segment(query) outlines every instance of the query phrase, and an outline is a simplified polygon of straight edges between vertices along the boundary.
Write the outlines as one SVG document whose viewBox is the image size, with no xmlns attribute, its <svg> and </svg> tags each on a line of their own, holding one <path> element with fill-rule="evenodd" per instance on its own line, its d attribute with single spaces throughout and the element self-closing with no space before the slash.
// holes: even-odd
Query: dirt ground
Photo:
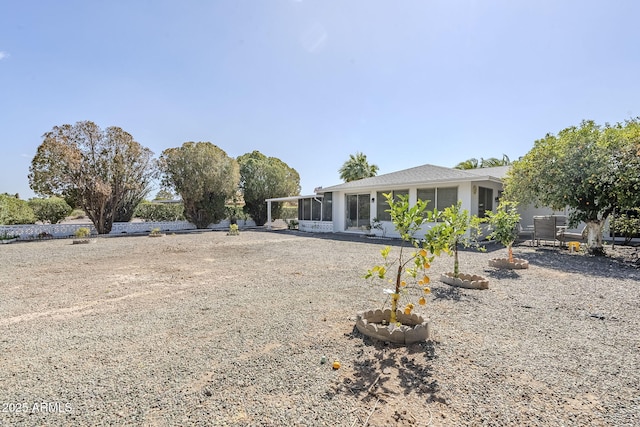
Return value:
<svg viewBox="0 0 640 427">
<path fill-rule="evenodd" d="M 152 238 L 146 236 L 97 238 L 87 245 L 74 245 L 68 239 L 10 244 L 0 247 L 1 328 L 0 425 L 371 425 L 613 425 L 638 420 L 632 413 L 638 402 L 637 372 L 607 374 L 637 361 L 636 315 L 624 314 L 638 305 L 638 296 L 625 296 L 625 288 L 638 282 L 631 249 L 618 252 L 624 262 L 612 269 L 613 258 L 591 265 L 585 257 L 527 247 L 519 251 L 533 264 L 530 272 L 502 273 L 485 268 L 491 253 L 463 252 L 467 267 L 492 278 L 490 291 L 459 290 L 433 282 L 433 296 L 424 312 L 436 323 L 434 341 L 403 347 L 373 341 L 354 330 L 354 313 L 380 305 L 383 293 L 362 281 L 363 271 L 379 261 L 379 249 L 386 243 L 359 239 L 329 239 L 292 232 L 245 231 L 236 237 L 220 232 L 196 232 Z M 531 324 L 524 322 L 532 312 L 547 325 L 540 328 L 546 336 L 530 335 Z M 590 329 L 584 337 L 572 337 L 573 348 L 564 348 L 569 331 L 579 324 Z M 433 262 L 434 277 L 450 268 L 450 258 Z M 590 347 L 589 362 L 571 360 L 570 353 Z M 582 375 L 578 384 L 572 376 L 586 365 L 601 372 Z M 338 371 L 329 366 L 334 359 L 343 363 Z M 593 300 L 593 288 L 603 299 Z M 608 359 L 596 363 L 596 354 Z M 606 395 L 615 386 L 617 395 Z"/>
</svg>

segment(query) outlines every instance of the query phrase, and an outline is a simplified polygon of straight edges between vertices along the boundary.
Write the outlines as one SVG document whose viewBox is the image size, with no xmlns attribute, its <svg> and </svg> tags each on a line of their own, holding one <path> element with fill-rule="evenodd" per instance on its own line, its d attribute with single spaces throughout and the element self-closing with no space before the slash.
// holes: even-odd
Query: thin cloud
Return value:
<svg viewBox="0 0 640 427">
<path fill-rule="evenodd" d="M 9 57 L 9 54 L 7 52 L 1 51 L 0 52 L 0 60 L 4 59 Z"/>
</svg>

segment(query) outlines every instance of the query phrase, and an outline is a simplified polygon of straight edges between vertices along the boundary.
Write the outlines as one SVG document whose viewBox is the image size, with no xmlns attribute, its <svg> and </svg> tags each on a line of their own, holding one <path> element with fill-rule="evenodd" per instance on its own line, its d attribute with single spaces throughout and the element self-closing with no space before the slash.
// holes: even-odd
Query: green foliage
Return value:
<svg viewBox="0 0 640 427">
<path fill-rule="evenodd" d="M 26 201 L 17 198 L 13 195 L 10 195 L 6 194 L 0 194 L 0 224 L 5 225 L 28 224 L 32 224 L 37 220 L 33 211 Z"/>
<path fill-rule="evenodd" d="M 556 210 L 570 209 L 570 226 L 583 221 L 587 223 L 589 252 L 596 255 L 603 252 L 602 230 L 607 218 L 614 210 L 627 209 L 640 205 L 640 124 L 637 118 L 621 124 L 600 126 L 591 121 L 583 121 L 579 127 L 568 127 L 556 135 L 550 134 L 535 142 L 533 149 L 513 165 L 505 181 L 505 195 L 507 199 L 537 206 L 546 206 Z"/>
<path fill-rule="evenodd" d="M 250 215 L 257 225 L 264 225 L 268 217 L 265 199 L 298 195 L 300 191 L 300 178 L 298 172 L 279 159 L 272 157 L 268 157 L 258 151 L 253 151 L 237 158 L 240 168 L 240 186 L 245 202 L 244 211 Z M 272 218 L 280 218 L 282 211 L 282 203 L 271 203 L 272 211 Z"/>
<path fill-rule="evenodd" d="M 239 228 L 237 224 L 230 224 L 229 229 L 228 235 L 236 236 L 239 235 Z"/>
<path fill-rule="evenodd" d="M 428 243 L 429 250 L 433 253 L 439 254 L 442 251 L 454 255 L 454 269 L 453 274 L 455 278 L 459 277 L 459 260 L 458 251 L 460 246 L 467 247 L 474 247 L 480 250 L 484 249 L 478 245 L 478 240 L 481 234 L 480 226 L 481 220 L 475 216 L 470 216 L 466 209 L 461 209 L 461 203 L 459 200 L 457 204 L 446 208 L 440 212 L 434 209 L 433 216 L 438 222 L 426 234 L 425 238 Z"/>
<path fill-rule="evenodd" d="M 21 236 L 18 235 L 10 234 L 6 231 L 2 231 L 4 232 L 0 233 L 0 240 L 10 240 L 17 239 Z"/>
<path fill-rule="evenodd" d="M 89 237 L 91 233 L 90 229 L 86 227 L 80 227 L 75 231 L 74 236 L 79 239 L 83 239 Z"/>
<path fill-rule="evenodd" d="M 35 215 L 37 220 L 46 223 L 54 224 L 58 223 L 70 215 L 73 210 L 66 202 L 63 198 L 53 196 L 48 198 L 34 198 L 29 200 L 28 203 Z"/>
<path fill-rule="evenodd" d="M 275 218 L 275 217 L 272 219 L 290 219 L 297 218 L 298 216 L 298 210 L 297 206 L 292 206 L 282 205 L 281 210 L 279 218 Z"/>
<path fill-rule="evenodd" d="M 184 206 L 184 213 L 186 218 L 200 229 L 208 227 L 212 223 L 217 223 L 225 217 L 225 201 L 233 196 L 238 186 L 239 180 L 239 170 L 238 163 L 221 149 L 210 142 L 186 142 L 180 147 L 163 150 L 160 160 L 160 166 L 163 173 L 163 186 L 173 188 L 181 196 Z"/>
<path fill-rule="evenodd" d="M 384 195 L 390 207 L 389 211 L 395 228 L 401 236 L 402 241 L 397 258 L 390 258 L 392 248 L 388 246 L 381 250 L 383 264 L 377 265 L 366 272 L 364 279 L 380 279 L 391 284 L 395 288 L 386 291 L 391 297 L 391 316 L 390 323 L 397 323 L 396 314 L 398 303 L 401 297 L 409 297 L 417 292 L 420 296 L 417 302 L 421 305 L 427 303 L 423 294 L 431 292 L 427 286 L 430 280 L 426 273 L 434 256 L 421 246 L 421 241 L 414 236 L 421 229 L 423 224 L 433 220 L 432 213 L 426 211 L 428 201 L 419 200 L 412 208 L 409 204 L 408 196 L 400 195 L 395 202 L 391 193 Z M 414 307 L 414 303 L 408 302 L 404 309 L 405 314 L 410 314 Z M 414 250 L 408 254 L 405 253 L 405 243 L 410 243 Z M 387 279 L 388 272 L 391 278 Z"/>
<path fill-rule="evenodd" d="M 509 260 L 512 261 L 512 244 L 517 239 L 519 231 L 518 226 L 520 219 L 520 215 L 517 210 L 517 202 L 502 200 L 498 206 L 495 212 L 491 211 L 485 211 L 486 217 L 482 222 L 487 222 L 491 231 L 487 239 L 498 241 L 508 249 L 509 255 Z"/>
<path fill-rule="evenodd" d="M 477 158 L 471 158 L 457 164 L 453 169 L 460 169 L 464 170 L 468 169 L 485 168 L 501 166 L 506 166 L 512 164 L 508 156 L 503 154 L 502 160 L 494 157 L 485 159 L 481 158 L 479 162 Z"/>
<path fill-rule="evenodd" d="M 245 220 L 249 219 L 249 215 L 244 212 L 243 207 L 235 205 L 225 205 L 225 218 L 227 218 L 231 221 L 239 220 Z"/>
<path fill-rule="evenodd" d="M 94 224 L 99 234 L 110 233 L 114 221 L 132 215 L 135 207 L 148 191 L 150 183 L 155 177 L 156 170 L 151 151 L 137 143 L 130 134 L 117 127 L 108 127 L 104 131 L 91 121 L 84 121 L 55 127 L 43 136 L 43 141 L 31 163 L 29 176 L 30 186 L 37 194 L 48 196 L 57 195 L 80 205 Z"/>
<path fill-rule="evenodd" d="M 376 176 L 379 168 L 377 165 L 368 163 L 366 155 L 358 151 L 355 155 L 351 154 L 347 160 L 338 171 L 342 180 L 348 182 L 365 178 Z"/>
<path fill-rule="evenodd" d="M 630 210 L 625 213 L 615 217 L 615 221 L 613 221 L 612 226 L 616 235 L 621 235 L 625 239 L 623 244 L 629 244 L 632 238 L 640 236 L 640 208 L 636 208 L 631 210 Z"/>
<path fill-rule="evenodd" d="M 138 218 L 143 219 L 146 221 L 176 221 L 184 219 L 184 205 L 181 203 L 157 203 L 144 201 L 137 206 L 134 216 Z"/>
</svg>

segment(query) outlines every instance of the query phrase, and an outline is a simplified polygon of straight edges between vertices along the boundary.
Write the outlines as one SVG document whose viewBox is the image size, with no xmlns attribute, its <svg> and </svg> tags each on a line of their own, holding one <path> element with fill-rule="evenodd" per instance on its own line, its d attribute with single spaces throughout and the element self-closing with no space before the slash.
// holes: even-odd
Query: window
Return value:
<svg viewBox="0 0 640 427">
<path fill-rule="evenodd" d="M 446 208 L 457 204 L 458 200 L 458 191 L 457 187 L 443 187 L 441 188 L 419 189 L 417 191 L 417 197 L 419 200 L 428 201 L 427 206 L 427 210 L 432 210 L 436 207 L 440 212 Z"/>
<path fill-rule="evenodd" d="M 390 208 L 384 195 L 385 194 L 391 193 L 394 201 L 398 201 L 400 195 L 408 197 L 409 191 L 407 190 L 396 190 L 394 191 L 384 192 L 384 191 L 376 193 L 376 202 L 377 214 L 376 216 L 379 221 L 391 221 L 391 217 L 389 212 L 386 211 Z"/>
<path fill-rule="evenodd" d="M 332 221 L 332 194 L 330 191 L 329 193 L 325 193 L 323 199 L 320 199 L 323 201 L 322 212 L 322 221 Z"/>
<path fill-rule="evenodd" d="M 354 194 L 350 195 L 346 195 L 346 210 L 347 208 L 346 217 L 347 221 L 346 228 L 358 228 L 370 225 L 370 194 Z"/>
<path fill-rule="evenodd" d="M 493 208 L 493 189 L 480 187 L 478 189 L 478 218 L 484 218 L 486 211 L 491 211 Z"/>
<path fill-rule="evenodd" d="M 443 210 L 448 207 L 456 205 L 458 201 L 457 187 L 450 187 L 448 188 L 437 188 L 436 199 L 437 201 L 436 206 L 439 211 Z"/>
<path fill-rule="evenodd" d="M 431 211 L 435 208 L 436 196 L 436 188 L 430 189 L 417 189 L 417 200 L 427 201 L 427 210 Z"/>
<path fill-rule="evenodd" d="M 304 198 L 298 200 L 298 220 L 310 220 L 317 221 L 324 220 L 331 221 L 332 214 L 331 211 L 331 197 L 329 197 L 329 207 L 324 206 L 321 198 L 310 197 L 312 198 Z M 323 219 L 327 217 L 329 219 Z"/>
</svg>

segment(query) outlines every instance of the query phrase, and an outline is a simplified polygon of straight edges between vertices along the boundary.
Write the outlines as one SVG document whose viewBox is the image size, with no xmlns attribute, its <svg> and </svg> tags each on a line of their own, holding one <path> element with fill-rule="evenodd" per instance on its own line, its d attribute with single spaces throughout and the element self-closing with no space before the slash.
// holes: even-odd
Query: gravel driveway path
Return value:
<svg viewBox="0 0 640 427">
<path fill-rule="evenodd" d="M 297 232 L 242 231 L 238 237 L 216 232 L 169 235 L 162 238 L 134 237 L 100 238 L 88 245 L 72 245 L 68 239 L 0 245 L 0 426 L 80 425 L 213 426 L 380 426 L 384 425 L 433 426 L 523 425 L 540 426 L 639 426 L 640 418 L 640 270 L 608 258 L 594 258 L 555 249 L 515 248 L 516 256 L 530 260 L 530 269 L 512 272 L 488 268 L 488 258 L 505 256 L 506 250 L 491 247 L 488 253 L 466 251 L 461 254 L 461 271 L 488 276 L 491 289 L 482 291 L 453 288 L 437 281 L 438 274 L 452 270 L 452 258 L 439 258 L 431 265 L 432 292 L 422 312 L 433 320 L 434 341 L 404 347 L 388 345 L 365 338 L 354 329 L 355 312 L 381 306 L 384 294 L 361 278 L 365 270 L 379 261 L 379 251 L 388 241 L 326 238 Z M 343 363 L 339 371 L 320 363 L 322 356 Z"/>
</svg>

